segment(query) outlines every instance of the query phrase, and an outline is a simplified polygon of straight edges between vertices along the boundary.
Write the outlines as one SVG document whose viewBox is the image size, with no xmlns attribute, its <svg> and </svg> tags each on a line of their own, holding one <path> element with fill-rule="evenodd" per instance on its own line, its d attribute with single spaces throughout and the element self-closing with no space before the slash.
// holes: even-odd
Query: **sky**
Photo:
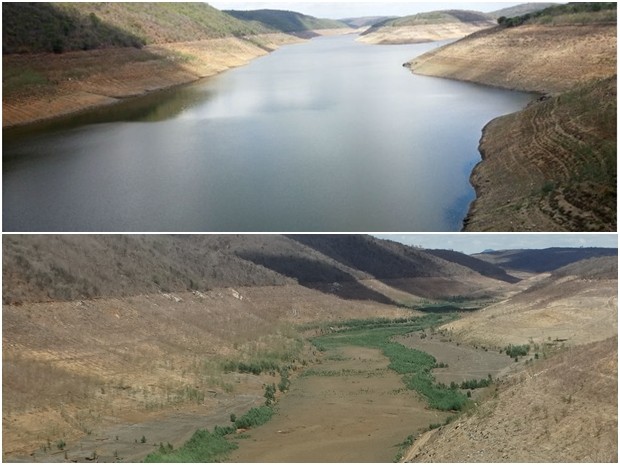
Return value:
<svg viewBox="0 0 620 465">
<path fill-rule="evenodd" d="M 588 234 L 566 233 L 559 234 L 543 233 L 530 233 L 526 234 L 514 233 L 507 234 L 497 233 L 463 233 L 403 234 L 375 234 L 376 237 L 431 249 L 449 249 L 469 254 L 481 252 L 486 249 L 500 250 L 515 249 L 540 249 L 552 247 L 618 247 L 618 236 L 614 234 Z"/>
<path fill-rule="evenodd" d="M 290 10 L 317 17 L 335 19 L 370 16 L 405 16 L 421 12 L 448 9 L 461 9 L 488 12 L 516 5 L 524 2 L 465 2 L 461 1 L 447 2 L 392 1 L 381 2 L 337 1 L 320 0 L 312 2 L 284 0 L 258 1 L 215 0 L 206 2 L 220 10 L 227 9 L 243 10 L 264 9 L 271 9 Z"/>
</svg>

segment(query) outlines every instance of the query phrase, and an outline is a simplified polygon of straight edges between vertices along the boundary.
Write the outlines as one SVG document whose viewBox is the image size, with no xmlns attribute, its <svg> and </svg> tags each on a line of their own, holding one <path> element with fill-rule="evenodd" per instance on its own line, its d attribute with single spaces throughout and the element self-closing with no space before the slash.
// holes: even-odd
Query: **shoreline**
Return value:
<svg viewBox="0 0 620 465">
<path fill-rule="evenodd" d="M 553 25 L 533 25 L 514 28 L 486 30 L 414 58 L 404 65 L 416 74 L 471 83 L 534 94 L 532 101 L 519 111 L 492 119 L 482 128 L 478 149 L 481 159 L 472 169 L 469 179 L 476 194 L 462 222 L 462 231 L 615 231 L 615 217 L 607 210 L 615 209 L 608 199 L 610 190 L 615 190 L 602 175 L 589 173 L 609 171 L 608 154 L 598 149 L 602 142 L 615 144 L 616 140 L 606 128 L 605 118 L 590 109 L 594 106 L 606 106 L 603 94 L 615 94 L 615 89 L 606 82 L 617 74 L 616 45 L 616 26 L 608 24 Z M 569 98 L 581 101 L 593 122 L 583 121 L 578 106 L 570 103 Z M 582 150 L 594 151 L 586 163 L 579 157 Z M 547 46 L 551 41 L 560 45 L 550 51 Z M 564 140 L 564 145 L 557 145 L 556 140 Z"/>
<path fill-rule="evenodd" d="M 3 130 L 21 128 L 78 115 L 83 112 L 118 104 L 217 75 L 227 70 L 244 65 L 285 45 L 306 42 L 307 38 L 281 33 L 239 38 L 235 37 L 145 46 L 141 49 L 129 48 L 101 49 L 84 52 L 69 52 L 62 54 L 8 55 L 3 57 L 3 69 L 25 74 L 14 78 L 19 87 L 3 97 Z M 38 81 L 33 85 L 20 85 L 19 81 L 29 80 Z"/>
</svg>

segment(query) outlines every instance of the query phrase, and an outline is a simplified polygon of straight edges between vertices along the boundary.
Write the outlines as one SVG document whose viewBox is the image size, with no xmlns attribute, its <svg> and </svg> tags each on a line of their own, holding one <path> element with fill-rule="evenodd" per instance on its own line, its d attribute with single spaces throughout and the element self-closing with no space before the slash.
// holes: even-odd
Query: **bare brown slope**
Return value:
<svg viewBox="0 0 620 465">
<path fill-rule="evenodd" d="M 615 76 L 531 105 L 523 111 L 492 120 L 484 130 L 480 145 L 483 161 L 476 166 L 470 177 L 478 195 L 463 223 L 466 231 L 615 231 L 617 222 L 616 213 L 617 201 L 616 178 L 616 117 L 617 85 Z"/>
<path fill-rule="evenodd" d="M 3 127 L 16 126 L 69 114 L 94 107 L 116 103 L 122 99 L 194 81 L 247 63 L 254 58 L 262 56 L 284 44 L 298 43 L 301 39 L 285 34 L 266 34 L 248 39 L 233 37 L 211 39 L 194 42 L 181 42 L 146 46 L 142 49 L 126 48 L 70 52 L 62 54 L 9 55 L 3 57 Z"/>
<path fill-rule="evenodd" d="M 529 368 L 501 382 L 495 395 L 468 415 L 427 435 L 424 444 L 415 444 L 406 457 L 407 461 L 426 462 L 618 462 L 617 374 L 617 335 L 603 341 L 569 349 L 540 362 L 536 362 Z"/>
<path fill-rule="evenodd" d="M 591 24 L 579 26 L 554 26 L 528 25 L 512 28 L 497 28 L 480 32 L 449 45 L 427 53 L 413 60 L 408 64 L 414 73 L 475 82 L 493 86 L 543 93 L 556 93 L 568 90 L 579 84 L 584 84 L 596 79 L 606 78 L 616 74 L 616 25 L 604 24 Z"/>
<path fill-rule="evenodd" d="M 460 41 L 423 55 L 408 64 L 417 73 L 475 82 L 501 87 L 555 94 L 553 98 L 531 104 L 524 111 L 493 120 L 484 129 L 480 147 L 483 160 L 474 170 L 470 179 L 478 196 L 464 222 L 465 231 L 616 231 L 616 159 L 617 95 L 616 84 L 616 25 L 604 23 L 581 25 L 528 25 L 512 28 L 499 28 L 474 34 Z"/>
<path fill-rule="evenodd" d="M 418 43 L 461 38 L 474 32 L 494 26 L 495 22 L 486 15 L 480 12 L 463 10 L 445 10 L 421 13 L 414 15 L 385 20 L 372 26 L 361 34 L 358 40 L 362 42 L 373 44 L 391 44 Z"/>
<path fill-rule="evenodd" d="M 505 300 L 451 323 L 445 326 L 457 338 L 471 343 L 486 344 L 501 348 L 509 344 L 547 343 L 562 339 L 567 344 L 574 345 L 597 341 L 616 335 L 618 330 L 617 299 L 618 288 L 617 271 L 617 257 L 599 257 L 577 262 L 557 270 L 547 277 L 543 275 L 534 278 L 527 289 Z"/>
<path fill-rule="evenodd" d="M 321 236 L 320 244 L 277 235 L 194 235 L 188 236 L 94 235 L 7 235 L 3 242 L 3 299 L 4 303 L 122 297 L 148 293 L 195 290 L 204 291 L 216 287 L 282 285 L 295 283 L 346 299 L 375 301 L 385 303 L 408 303 L 416 296 L 438 298 L 475 293 L 482 289 L 491 294 L 501 293 L 506 284 L 493 277 L 482 276 L 477 270 L 406 246 L 361 235 Z"/>
</svg>

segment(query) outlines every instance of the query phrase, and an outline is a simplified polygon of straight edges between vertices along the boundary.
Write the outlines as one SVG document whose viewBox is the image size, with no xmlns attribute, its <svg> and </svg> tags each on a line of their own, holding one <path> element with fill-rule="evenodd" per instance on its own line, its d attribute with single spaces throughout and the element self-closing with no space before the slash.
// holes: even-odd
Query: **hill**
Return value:
<svg viewBox="0 0 620 465">
<path fill-rule="evenodd" d="M 525 250 L 512 250 L 492 251 L 475 254 L 472 256 L 487 262 L 488 262 L 507 270 L 516 270 L 536 273 L 549 272 L 553 271 L 570 264 L 591 258 L 602 257 L 617 257 L 618 254 L 617 249 L 609 248 L 591 248 L 587 247 L 579 248 L 571 248 L 553 247 L 553 248 Z"/>
<path fill-rule="evenodd" d="M 576 462 L 616 462 L 618 458 L 617 423 L 618 340 L 616 335 L 606 340 L 568 349 L 532 364 L 523 371 L 500 381 L 492 395 L 466 416 L 462 416 L 453 423 L 423 434 L 405 458 L 415 462 Z"/>
<path fill-rule="evenodd" d="M 258 24 L 272 30 L 288 33 L 297 33 L 323 29 L 336 29 L 349 27 L 345 23 L 336 20 L 315 18 L 315 17 L 291 11 L 263 9 L 261 10 L 224 10 L 224 12 L 237 19 Z"/>
<path fill-rule="evenodd" d="M 558 3 L 544 2 L 538 2 L 534 3 L 526 3 L 518 5 L 511 7 L 503 8 L 486 14 L 491 17 L 496 19 L 502 17 L 508 17 L 508 18 L 522 15 L 529 14 L 542 10 L 549 7 L 556 6 Z"/>
<path fill-rule="evenodd" d="M 133 3 L 129 2 L 115 3 L 91 2 L 57 3 L 15 3 L 7 2 L 2 4 L 3 22 L 3 54 L 18 53 L 52 52 L 57 53 L 74 50 L 86 50 L 110 47 L 140 47 L 150 44 L 193 41 L 217 38 L 248 35 L 268 32 L 264 27 L 238 20 L 204 3 Z"/>
<path fill-rule="evenodd" d="M 459 38 L 479 30 L 495 26 L 494 21 L 483 13 L 463 10 L 447 10 L 422 13 L 414 15 L 385 20 L 375 24 L 362 33 L 359 40 L 363 42 L 377 44 L 416 43 Z"/>
<path fill-rule="evenodd" d="M 271 30 L 257 23 L 239 20 L 203 3 L 97 2 L 50 3 L 6 2 L 3 7 L 3 127 L 21 125 L 69 114 L 95 107 L 117 103 L 123 99 L 194 81 L 246 63 L 255 58 L 266 54 L 285 44 L 300 42 L 300 38 Z"/>
<path fill-rule="evenodd" d="M 489 306 L 478 312 L 450 324 L 447 327 L 457 339 L 473 343 L 490 345 L 500 348 L 510 344 L 535 344 L 541 347 L 547 344 L 557 344 L 559 340 L 570 345 L 582 344 L 601 340 L 617 335 L 617 292 L 618 288 L 617 255 L 584 259 L 556 269 L 549 276 L 541 275 L 530 279 L 527 288 L 503 301 Z"/>
<path fill-rule="evenodd" d="M 408 64 L 414 73 L 457 79 L 512 89 L 538 92 L 546 94 L 520 112 L 495 119 L 484 128 L 480 148 L 483 161 L 475 167 L 471 177 L 477 196 L 464 223 L 465 231 L 616 231 L 616 163 L 617 131 L 616 24 L 605 19 L 616 10 L 549 15 L 544 11 L 517 27 L 507 25 L 480 32 L 416 58 Z"/>
<path fill-rule="evenodd" d="M 3 242 L 3 298 L 5 303 L 32 301 L 92 299 L 106 297 L 126 297 L 145 293 L 199 291 L 232 286 L 280 286 L 298 283 L 304 286 L 350 299 L 367 299 L 385 303 L 404 302 L 419 296 L 427 298 L 447 298 L 459 291 L 466 295 L 483 287 L 494 287 L 500 285 L 496 280 L 510 281 L 502 270 L 480 260 L 461 258 L 455 253 L 446 259 L 399 244 L 366 236 L 254 236 L 250 235 L 232 236 L 209 235 L 205 236 L 43 236 L 30 235 L 26 236 L 8 236 Z M 483 268 L 488 278 L 479 273 Z"/>
<path fill-rule="evenodd" d="M 390 19 L 394 19 L 396 17 L 380 16 L 368 16 L 364 17 L 346 18 L 338 20 L 344 23 L 353 28 L 360 28 L 372 26 L 379 23 Z"/>
</svg>

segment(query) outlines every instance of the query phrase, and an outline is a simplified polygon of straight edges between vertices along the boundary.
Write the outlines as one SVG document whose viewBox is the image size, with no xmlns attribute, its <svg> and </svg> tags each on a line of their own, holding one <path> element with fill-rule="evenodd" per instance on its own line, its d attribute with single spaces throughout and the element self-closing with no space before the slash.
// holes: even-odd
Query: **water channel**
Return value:
<svg viewBox="0 0 620 465">
<path fill-rule="evenodd" d="M 291 231 L 377 232 L 398 231 L 459 231 L 474 193 L 469 183 L 469 174 L 480 158 L 477 148 L 483 126 L 492 118 L 523 108 L 532 95 L 442 79 L 414 75 L 401 64 L 442 43 L 384 46 L 361 44 L 351 35 L 316 38 L 308 42 L 284 47 L 247 65 L 199 82 L 47 124 L 3 131 L 3 231 L 98 231 L 102 232 Z"/>
</svg>

